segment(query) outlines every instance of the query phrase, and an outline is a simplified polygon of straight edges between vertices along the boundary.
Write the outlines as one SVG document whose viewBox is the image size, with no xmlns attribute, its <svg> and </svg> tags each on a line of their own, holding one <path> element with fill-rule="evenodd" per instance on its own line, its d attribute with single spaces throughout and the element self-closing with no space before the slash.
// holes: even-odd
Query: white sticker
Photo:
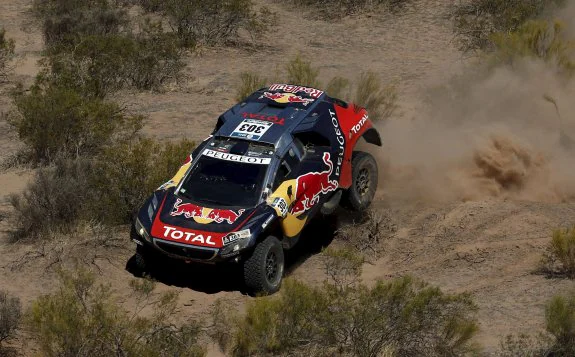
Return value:
<svg viewBox="0 0 575 357">
<path fill-rule="evenodd" d="M 231 135 L 231 137 L 246 138 L 252 140 L 259 140 L 272 125 L 273 127 L 273 123 L 259 120 L 249 119 L 244 119 L 234 130 Z"/>
<path fill-rule="evenodd" d="M 244 163 L 265 165 L 270 164 L 272 158 L 266 158 L 256 157 L 237 155 L 226 153 L 216 151 L 208 149 L 203 150 L 203 155 L 211 157 L 218 159 L 229 161 L 240 162 Z"/>
<path fill-rule="evenodd" d="M 271 205 L 274 209 L 275 208 L 282 217 L 286 217 L 286 216 L 288 212 L 288 205 L 285 199 L 284 199 L 280 197 L 276 197 Z"/>
</svg>

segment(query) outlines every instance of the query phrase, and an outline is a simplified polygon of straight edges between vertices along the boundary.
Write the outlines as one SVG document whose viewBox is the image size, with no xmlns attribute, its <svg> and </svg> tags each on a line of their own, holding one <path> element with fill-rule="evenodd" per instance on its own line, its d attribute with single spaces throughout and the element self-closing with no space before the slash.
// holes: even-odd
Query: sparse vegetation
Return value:
<svg viewBox="0 0 575 357">
<path fill-rule="evenodd" d="M 492 39 L 495 50 L 493 56 L 497 63 L 502 63 L 512 65 L 518 60 L 526 58 L 535 58 L 540 59 L 546 62 L 555 64 L 559 68 L 571 73 L 575 68 L 575 62 L 572 57 L 575 52 L 575 42 L 565 38 L 563 24 L 557 21 L 552 23 L 544 20 L 529 21 L 522 25 L 515 31 L 507 33 L 496 33 L 492 35 Z"/>
<path fill-rule="evenodd" d="M 38 344 L 41 356 L 84 356 L 88 357 L 110 356 L 143 357 L 151 356 L 204 356 L 206 351 L 197 343 L 201 328 L 198 322 L 189 319 L 185 324 L 177 325 L 175 319 L 177 313 L 176 294 L 172 292 L 161 294 L 154 294 L 154 283 L 148 280 L 132 281 L 130 284 L 133 291 L 133 312 L 126 311 L 116 300 L 109 286 L 95 284 L 94 274 L 82 269 L 73 273 L 64 271 L 60 275 L 60 286 L 55 293 L 39 297 L 33 304 L 27 315 L 26 324 L 33 338 Z M 143 314 L 144 309 L 150 313 Z"/>
<path fill-rule="evenodd" d="M 551 242 L 542 260 L 543 268 L 547 273 L 564 275 L 570 278 L 575 278 L 575 227 L 568 229 L 559 229 L 554 231 L 553 233 Z"/>
<path fill-rule="evenodd" d="M 194 143 L 188 140 L 184 140 L 174 143 L 161 144 L 151 139 L 142 139 L 135 141 L 122 143 L 106 148 L 102 154 L 95 159 L 94 164 L 95 176 L 91 179 L 93 187 L 100 193 L 98 203 L 91 211 L 99 213 L 98 218 L 106 223 L 113 224 L 129 223 L 133 215 L 146 198 L 162 184 L 172 177 L 193 149 Z"/>
<path fill-rule="evenodd" d="M 3 342 L 8 341 L 13 338 L 15 333 L 19 326 L 21 315 L 21 305 L 19 299 L 8 294 L 6 291 L 0 290 L 0 356 L 3 352 Z"/>
<path fill-rule="evenodd" d="M 545 311 L 546 321 L 546 331 L 552 336 L 554 340 L 550 349 L 553 356 L 565 357 L 575 355 L 575 295 L 573 294 L 567 297 L 561 296 L 555 296 L 548 304 Z"/>
<path fill-rule="evenodd" d="M 42 23 L 45 43 L 51 53 L 63 51 L 69 52 L 87 36 L 99 36 L 112 35 L 129 31 L 129 19 L 126 8 L 122 6 L 122 2 L 109 0 L 35 0 L 33 4 L 33 12 Z"/>
<path fill-rule="evenodd" d="M 0 81 L 5 80 L 7 75 L 7 65 L 10 60 L 14 57 L 15 44 L 14 40 L 6 38 L 5 30 L 2 28 L 0 28 Z"/>
<path fill-rule="evenodd" d="M 326 265 L 330 279 L 322 287 L 312 287 L 293 279 L 286 279 L 278 296 L 260 298 L 248 302 L 245 315 L 230 316 L 230 313 L 221 313 L 214 316 L 216 326 L 230 325 L 229 334 L 218 341 L 233 356 L 264 355 L 308 355 L 401 356 L 463 356 L 474 349 L 470 342 L 477 329 L 474 314 L 476 308 L 468 295 L 448 295 L 415 279 L 408 277 L 379 282 L 370 288 L 359 282 L 362 259 L 349 250 L 327 250 Z"/>
<path fill-rule="evenodd" d="M 506 340 L 502 343 L 502 348 L 498 355 L 501 357 L 545 357 L 549 356 L 558 357 L 569 357 L 575 355 L 575 293 L 568 296 L 555 296 L 548 302 L 545 308 L 545 320 L 546 334 L 531 335 L 507 336 Z"/>
<path fill-rule="evenodd" d="M 320 87 L 320 83 L 318 79 L 319 69 L 312 67 L 311 61 L 307 61 L 299 54 L 287 63 L 285 69 L 286 69 L 287 79 L 286 83 L 295 84 L 314 88 L 315 87 Z"/>
<path fill-rule="evenodd" d="M 348 79 L 337 76 L 331 79 L 325 87 L 326 92 L 331 96 L 353 102 L 368 109 L 371 120 L 378 121 L 390 118 L 397 109 L 397 93 L 393 85 L 384 86 L 376 73 L 368 72 L 361 73 L 355 84 L 351 85 Z M 320 70 L 314 67 L 310 61 L 298 54 L 284 66 L 285 74 L 280 73 L 274 78 L 274 82 L 281 82 L 319 88 L 323 87 L 319 78 Z M 241 100 L 271 81 L 253 72 L 243 72 L 240 76 L 240 80 L 236 92 L 236 99 Z"/>
<path fill-rule="evenodd" d="M 174 32 L 178 37 L 182 46 L 192 48 L 199 44 L 210 45 L 221 45 L 237 39 L 240 28 L 244 28 L 253 31 L 260 32 L 265 29 L 266 20 L 265 16 L 271 14 L 265 10 L 260 17 L 253 11 L 253 4 L 251 0 L 217 0 L 213 1 L 191 0 L 169 0 L 162 2 L 151 0 L 138 0 L 137 2 L 147 11 L 159 12 L 167 18 Z M 261 26 L 256 26 L 254 22 L 258 22 Z"/>
<path fill-rule="evenodd" d="M 370 260 L 377 259 L 382 251 L 382 246 L 385 239 L 393 235 L 398 228 L 389 215 L 383 212 L 368 211 L 360 222 L 345 225 L 336 232 L 338 240 L 346 246 L 351 248 L 365 259 Z"/>
<path fill-rule="evenodd" d="M 320 14 L 322 18 L 334 19 L 343 17 L 348 15 L 365 12 L 373 12 L 382 9 L 390 11 L 396 11 L 404 7 L 410 0 L 330 0 L 295 0 L 294 3 L 300 6 L 311 7 L 316 12 Z"/>
<path fill-rule="evenodd" d="M 244 72 L 240 74 L 240 80 L 239 87 L 237 88 L 235 100 L 240 101 L 246 98 L 256 90 L 264 87 L 267 83 L 267 79 L 262 77 L 257 74 L 250 72 Z"/>
<path fill-rule="evenodd" d="M 131 116 L 125 115 L 119 105 L 102 99 L 86 97 L 72 89 L 53 86 L 45 88 L 41 86 L 34 86 L 29 93 L 20 92 L 14 96 L 14 103 L 17 108 L 8 115 L 8 122 L 17 133 L 19 138 L 26 144 L 30 151 L 29 160 L 35 163 L 47 163 L 59 157 L 70 157 L 96 154 L 105 146 L 113 142 L 129 139 L 141 128 L 143 118 L 137 115 Z"/>
<path fill-rule="evenodd" d="M 526 22 L 529 20 L 535 19 L 543 15 L 545 11 L 556 7 L 564 2 L 563 0 L 480 0 L 476 1 L 465 1 L 456 6 L 453 15 L 456 36 L 458 37 L 460 49 L 465 52 L 480 50 L 488 50 L 493 48 L 492 36 L 495 32 L 504 34 L 516 31 Z"/>
<path fill-rule="evenodd" d="M 51 237 L 51 232 L 69 233 L 80 221 L 94 221 L 115 224 L 129 223 L 135 211 L 148 195 L 175 173 L 193 147 L 195 143 L 185 140 L 172 144 L 162 145 L 150 139 L 141 139 L 136 141 L 124 142 L 106 147 L 100 154 L 92 158 L 63 159 L 56 161 L 53 166 L 38 170 L 34 179 L 22 194 L 11 196 L 11 203 L 16 211 L 16 230 L 14 239 Z"/>
</svg>

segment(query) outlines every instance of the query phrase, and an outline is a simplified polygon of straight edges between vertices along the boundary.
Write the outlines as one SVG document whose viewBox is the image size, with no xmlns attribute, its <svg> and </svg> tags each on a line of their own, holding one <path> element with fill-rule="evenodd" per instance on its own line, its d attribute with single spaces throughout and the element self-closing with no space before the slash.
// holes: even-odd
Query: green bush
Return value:
<svg viewBox="0 0 575 357">
<path fill-rule="evenodd" d="M 91 158 L 65 159 L 57 160 L 52 167 L 42 168 L 37 171 L 34 178 L 22 194 L 12 195 L 10 201 L 16 212 L 15 216 L 17 229 L 12 237 L 16 240 L 27 238 L 38 239 L 50 237 L 52 233 L 70 233 L 82 221 L 89 222 L 93 221 L 114 224 L 129 223 L 134 213 L 148 196 L 159 186 L 173 176 L 182 163 L 192 150 L 194 144 L 188 140 L 163 145 L 150 139 L 125 142 L 106 147 L 100 154 Z"/>
<path fill-rule="evenodd" d="M 14 335 L 19 326 L 21 315 L 21 305 L 19 299 L 10 295 L 4 291 L 0 290 L 0 355 L 2 355 L 2 343 L 14 337 Z"/>
<path fill-rule="evenodd" d="M 197 343 L 201 327 L 198 322 L 191 320 L 182 325 L 176 325 L 174 320 L 177 315 L 177 295 L 170 292 L 159 295 L 153 293 L 154 285 L 151 281 L 131 281 L 135 303 L 131 304 L 131 311 L 127 311 L 120 305 L 108 286 L 96 284 L 93 274 L 81 269 L 76 272 L 60 272 L 60 287 L 55 293 L 39 297 L 33 304 L 27 315 L 26 323 L 32 338 L 38 344 L 40 356 L 64 356 L 91 357 L 124 356 L 128 357 L 167 356 L 204 356 L 207 352 Z M 151 313 L 142 314 L 143 308 L 147 308 Z"/>
<path fill-rule="evenodd" d="M 286 75 L 287 83 L 294 84 L 316 88 L 321 86 L 321 85 L 318 79 L 319 73 L 319 69 L 312 67 L 311 62 L 307 61 L 298 54 L 295 58 L 289 61 L 286 66 Z"/>
<path fill-rule="evenodd" d="M 137 35 L 113 35 L 84 36 L 72 52 L 61 52 L 50 56 L 45 59 L 44 81 L 63 87 L 72 88 L 86 96 L 92 96 L 103 98 L 116 91 L 125 88 L 134 88 L 142 90 L 158 90 L 168 81 L 176 79 L 184 65 L 182 60 L 183 52 L 179 49 L 177 40 L 172 34 L 164 32 L 160 24 L 147 21 L 142 24 L 142 31 Z"/>
<path fill-rule="evenodd" d="M 562 356 L 566 357 L 575 355 L 575 295 L 573 295 L 567 297 L 557 296 L 552 299 L 546 307 L 545 313 L 546 317 L 546 331 L 553 336 L 554 340 L 553 346 L 551 349 L 553 352 L 553 356 Z"/>
<path fill-rule="evenodd" d="M 558 229 L 553 232 L 552 239 L 547 251 L 542 261 L 544 270 L 553 274 L 561 274 L 571 278 L 575 278 L 575 227 L 570 229 Z"/>
<path fill-rule="evenodd" d="M 371 120 L 376 121 L 388 119 L 394 113 L 397 108 L 396 104 L 397 100 L 397 92 L 393 86 L 389 86 L 383 87 L 382 83 L 377 74 L 370 72 L 365 72 L 361 74 L 356 86 L 355 95 L 353 99 L 354 103 L 368 109 Z"/>
<path fill-rule="evenodd" d="M 92 184 L 97 191 L 101 193 L 99 201 L 91 211 L 100 213 L 98 218 L 106 223 L 115 224 L 127 223 L 131 221 L 133 215 L 146 198 L 162 184 L 170 179 L 177 171 L 194 147 L 194 142 L 185 140 L 175 143 L 160 144 L 159 142 L 149 139 L 142 139 L 135 141 L 122 143 L 106 148 L 102 154 L 95 161 L 94 167 L 95 171 Z"/>
<path fill-rule="evenodd" d="M 508 33 L 518 30 L 526 21 L 537 18 L 543 14 L 546 9 L 550 9 L 556 7 L 564 2 L 564 0 L 479 0 L 475 1 L 468 1 L 462 2 L 456 6 L 453 15 L 455 32 L 458 39 L 461 50 L 465 51 L 484 50 L 492 48 L 492 41 L 491 36 L 495 33 Z"/>
<path fill-rule="evenodd" d="M 33 14 L 42 21 L 45 42 L 50 52 L 70 51 L 86 36 L 112 35 L 126 30 L 129 26 L 129 19 L 127 11 L 118 1 L 110 0 L 33 0 Z"/>
<path fill-rule="evenodd" d="M 180 39 L 182 45 L 186 47 L 193 47 L 199 43 L 209 45 L 219 45 L 228 42 L 237 38 L 239 29 L 245 26 L 254 17 L 252 0 L 214 0 L 210 1 L 198 0 L 166 0 L 162 9 L 174 31 Z"/>
<path fill-rule="evenodd" d="M 559 68 L 572 72 L 575 68 L 575 62 L 572 58 L 575 53 L 575 42 L 565 38 L 563 26 L 560 22 L 551 23 L 543 20 L 537 21 L 529 21 L 522 25 L 515 31 L 507 33 L 495 33 L 492 37 L 495 50 L 493 56 L 496 63 L 503 63 L 512 65 L 518 60 L 525 58 L 537 58 L 549 63 L 554 63 Z"/>
<path fill-rule="evenodd" d="M 8 122 L 31 151 L 30 161 L 35 162 L 49 162 L 58 157 L 70 157 L 96 154 L 105 146 L 113 142 L 132 137 L 142 127 L 142 116 L 125 116 L 119 105 L 96 98 L 88 98 L 71 89 L 52 86 L 45 88 L 34 86 L 29 93 L 19 93 L 15 95 L 14 102 L 16 109 L 8 115 Z"/>
<path fill-rule="evenodd" d="M 242 72 L 240 75 L 240 81 L 236 93 L 235 99 L 238 101 L 242 101 L 250 95 L 255 91 L 265 86 L 268 82 L 266 78 L 262 77 L 255 73 L 251 72 Z"/>
<path fill-rule="evenodd" d="M 245 314 L 232 320 L 232 335 L 227 345 L 231 354 L 237 356 L 260 355 L 283 355 L 306 354 L 323 356 L 340 355 L 373 356 L 386 354 L 396 356 L 463 356 L 474 349 L 469 342 L 477 330 L 474 315 L 476 308 L 468 295 L 449 295 L 414 279 L 407 277 L 385 282 L 381 281 L 371 288 L 359 284 L 342 289 L 330 284 L 319 287 L 312 287 L 288 278 L 277 296 L 258 298 L 247 303 Z"/>
<path fill-rule="evenodd" d="M 5 30 L 2 28 L 0 28 L 0 80 L 5 80 L 7 75 L 6 71 L 8 62 L 14 57 L 15 43 L 13 39 L 7 39 L 5 36 Z"/>
<path fill-rule="evenodd" d="M 15 210 L 15 225 L 17 229 L 12 236 L 15 241 L 25 238 L 44 238 L 47 234 L 59 232 L 68 233 L 78 219 L 83 217 L 82 209 L 94 199 L 99 199 L 91 189 L 88 181 L 93 175 L 93 170 L 89 161 L 80 160 L 58 160 L 55 167 L 41 168 L 35 174 L 34 178 L 28 185 L 23 193 L 10 195 L 10 202 Z"/>
</svg>

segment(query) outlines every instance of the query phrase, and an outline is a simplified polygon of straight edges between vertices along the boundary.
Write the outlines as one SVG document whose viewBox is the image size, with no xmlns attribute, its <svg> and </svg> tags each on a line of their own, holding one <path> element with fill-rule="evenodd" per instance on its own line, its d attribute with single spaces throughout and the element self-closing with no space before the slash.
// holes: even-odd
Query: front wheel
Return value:
<svg viewBox="0 0 575 357">
<path fill-rule="evenodd" d="M 352 162 L 352 184 L 344 193 L 342 201 L 343 206 L 355 211 L 362 211 L 369 207 L 375 195 L 377 189 L 378 179 L 378 170 L 376 161 L 371 154 L 364 152 L 358 151 L 353 153 Z"/>
<path fill-rule="evenodd" d="M 284 253 L 280 242 L 276 237 L 270 236 L 256 246 L 252 254 L 244 263 L 244 279 L 246 286 L 256 294 L 272 294 L 278 291 L 280 287 L 283 275 L 284 267 Z"/>
</svg>

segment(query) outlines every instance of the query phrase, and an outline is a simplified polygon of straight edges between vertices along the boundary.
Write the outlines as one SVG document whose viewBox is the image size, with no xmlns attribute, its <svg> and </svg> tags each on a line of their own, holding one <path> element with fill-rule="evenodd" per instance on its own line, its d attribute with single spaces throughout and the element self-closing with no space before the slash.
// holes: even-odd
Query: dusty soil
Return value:
<svg viewBox="0 0 575 357">
<path fill-rule="evenodd" d="M 528 195 L 540 181 L 523 184 L 535 164 L 515 150 L 496 147 L 493 152 L 462 150 L 467 156 L 449 157 L 449 165 L 468 160 L 456 172 L 472 167 L 469 175 L 454 181 L 425 181 L 426 177 L 435 177 L 435 172 L 419 171 L 423 164 L 437 165 L 429 156 L 420 161 L 404 153 L 420 153 L 419 136 L 408 136 L 414 131 L 396 130 L 403 123 L 416 123 L 421 116 L 431 118 L 428 103 L 432 90 L 447 83 L 454 74 L 463 72 L 465 63 L 454 45 L 451 28 L 446 16 L 453 0 L 416 0 L 399 14 L 376 14 L 350 17 L 333 24 L 317 19 L 301 18 L 300 13 L 272 1 L 258 0 L 279 14 L 279 23 L 255 45 L 205 50 L 189 59 L 186 74 L 178 84 L 171 86 L 163 93 L 121 93 L 121 100 L 130 110 L 146 114 L 149 118 L 143 131 L 148 135 L 164 139 L 190 138 L 199 141 L 209 133 L 218 115 L 234 102 L 234 90 L 239 73 L 246 70 L 273 73 L 295 54 L 301 53 L 321 69 L 321 79 L 325 82 L 334 75 L 354 78 L 365 68 L 378 73 L 385 81 L 398 85 L 400 109 L 389 123 L 382 124 L 380 129 L 386 146 L 378 153 L 383 178 L 375 208 L 396 224 L 397 231 L 386 239 L 380 259 L 364 266 L 363 278 L 366 283 L 411 273 L 450 292 L 470 292 L 479 306 L 480 332 L 476 340 L 489 352 L 496 349 L 503 335 L 539 331 L 543 325 L 543 306 L 552 295 L 569 291 L 574 283 L 560 279 L 549 279 L 535 271 L 553 228 L 575 224 L 575 205 L 571 196 Z M 32 175 L 32 170 L 21 168 L 0 171 L 0 287 L 20 297 L 26 306 L 39 295 L 52 291 L 55 286 L 54 267 L 61 263 L 72 264 L 73 258 L 83 257 L 81 262 L 95 266 L 102 282 L 110 283 L 125 301 L 129 300 L 128 282 L 134 276 L 125 268 L 134 250 L 125 229 L 118 229 L 113 235 L 122 249 L 86 246 L 82 241 L 91 231 L 79 232 L 74 243 L 12 244 L 8 243 L 11 209 L 8 200 L 9 194 L 21 192 Z M 160 291 L 177 290 L 180 294 L 182 318 L 205 314 L 216 298 L 233 298 L 240 307 L 247 298 L 232 271 L 200 270 L 178 264 L 157 277 Z M 0 25 L 6 28 L 8 37 L 16 39 L 18 57 L 9 83 L 0 87 L 0 112 L 11 109 L 7 92 L 11 84 L 21 80 L 29 85 L 38 69 L 42 40 L 38 27 L 31 21 L 28 13 L 31 0 L 0 1 Z M 320 244 L 311 243 L 291 257 L 290 275 L 312 283 L 324 280 L 319 253 Z M 16 152 L 20 145 L 3 120 L 0 124 L 0 158 L 5 159 Z M 446 149 L 433 152 L 436 158 L 452 153 L 449 128 L 445 127 L 430 145 Z M 454 191 L 471 183 L 496 184 L 496 189 L 475 189 L 473 193 Z M 308 233 L 309 241 L 330 242 L 329 232 L 321 235 L 311 228 Z M 27 355 L 34 351 L 22 335 L 16 343 Z M 483 103 L 461 108 L 460 114 L 472 116 Z M 518 177 L 519 184 L 502 184 L 506 179 Z M 210 355 L 221 355 L 212 345 Z M 572 91 L 561 94 L 567 98 Z"/>
</svg>

